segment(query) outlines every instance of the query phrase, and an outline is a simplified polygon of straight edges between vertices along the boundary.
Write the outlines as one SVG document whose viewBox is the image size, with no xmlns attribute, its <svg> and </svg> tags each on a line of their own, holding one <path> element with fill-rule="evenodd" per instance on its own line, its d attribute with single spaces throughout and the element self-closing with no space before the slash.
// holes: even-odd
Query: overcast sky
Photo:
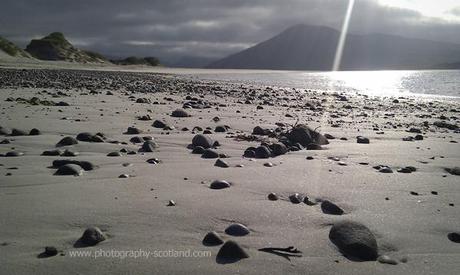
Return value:
<svg viewBox="0 0 460 275">
<path fill-rule="evenodd" d="M 330 26 L 340 29 L 348 1 L 342 0 L 142 0 L 2 0 L 0 12 L 0 34 L 24 47 L 33 38 L 38 38 L 55 31 L 62 31 L 72 43 L 82 48 L 94 50 L 110 56 L 126 56 L 130 55 L 157 56 L 164 60 L 171 60 L 186 56 L 193 56 L 217 58 L 239 51 L 271 37 L 293 25 L 301 23 Z M 460 43 L 460 0 L 357 0 L 354 8 L 350 25 L 350 32 L 355 33 L 379 32 L 433 40 Z"/>
</svg>

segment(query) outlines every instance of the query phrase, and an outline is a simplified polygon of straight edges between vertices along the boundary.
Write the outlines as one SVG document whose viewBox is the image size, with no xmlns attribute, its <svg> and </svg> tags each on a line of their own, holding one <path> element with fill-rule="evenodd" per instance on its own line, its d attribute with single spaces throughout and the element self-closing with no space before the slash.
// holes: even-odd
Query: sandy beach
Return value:
<svg viewBox="0 0 460 275">
<path fill-rule="evenodd" d="M 373 274 L 460 274 L 460 256 L 460 189 L 459 102 L 448 98 L 382 97 L 311 91 L 309 87 L 298 90 L 193 80 L 176 74 L 161 74 L 136 71 L 40 69 L 25 67 L 0 69 L 0 174 L 0 274 Z M 104 236 L 94 245 L 78 245 L 85 229 L 96 227 Z M 202 241 L 213 230 L 226 244 L 212 245 Z M 295 128 L 312 139 L 305 143 L 294 134 Z M 235 241 L 238 248 L 224 251 L 228 241 Z M 149 256 L 136 256 L 128 251 L 152 252 Z M 339 227 L 345 220 L 349 226 L 342 232 Z M 76 255 L 75 251 L 89 251 L 88 255 Z M 346 247 L 349 240 L 360 245 Z M 56 160 L 71 160 L 66 163 L 52 163 Z M 333 226 L 337 228 L 338 242 L 334 235 Z M 198 134 L 201 142 L 192 142 Z M 185 250 L 188 255 L 175 255 Z"/>
</svg>

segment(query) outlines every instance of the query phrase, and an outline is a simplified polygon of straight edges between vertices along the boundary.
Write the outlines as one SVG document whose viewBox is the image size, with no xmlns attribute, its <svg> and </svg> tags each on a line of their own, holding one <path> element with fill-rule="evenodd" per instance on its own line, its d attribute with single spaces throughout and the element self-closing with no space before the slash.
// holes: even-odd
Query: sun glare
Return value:
<svg viewBox="0 0 460 275">
<path fill-rule="evenodd" d="M 345 15 L 342 27 L 341 33 L 337 47 L 336 51 L 332 70 L 335 71 L 339 70 L 343 52 L 344 47 L 346 40 L 347 33 L 350 20 L 352 13 L 355 0 L 349 0 L 348 6 Z"/>
<path fill-rule="evenodd" d="M 425 16 L 438 18 L 447 20 L 451 20 L 460 21 L 460 17 L 456 16 L 452 14 L 452 10 L 460 7 L 460 2 L 457 0 L 436 0 L 438 1 L 430 0 L 377 0 L 380 4 L 392 7 L 399 8 L 408 9 L 416 11 L 420 13 Z"/>
</svg>

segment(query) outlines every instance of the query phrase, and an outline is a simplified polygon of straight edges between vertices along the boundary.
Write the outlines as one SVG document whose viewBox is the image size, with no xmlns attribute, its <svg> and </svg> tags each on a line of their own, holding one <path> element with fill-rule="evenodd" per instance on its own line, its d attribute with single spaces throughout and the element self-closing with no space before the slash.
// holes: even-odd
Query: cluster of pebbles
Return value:
<svg viewBox="0 0 460 275">
<path fill-rule="evenodd" d="M 124 90 L 131 100 L 139 104 L 155 105 L 164 103 L 150 100 L 144 91 L 158 91 L 174 94 L 185 94 L 180 108 L 172 110 L 168 115 L 173 119 L 186 119 L 191 117 L 190 109 L 200 110 L 226 107 L 226 104 L 208 101 L 202 95 L 208 94 L 219 97 L 224 94 L 234 97 L 237 104 L 254 104 L 258 111 L 270 106 L 279 106 L 312 111 L 318 116 L 328 113 L 331 119 L 327 122 L 333 128 L 346 127 L 354 123 L 345 119 L 353 112 L 364 119 L 381 107 L 370 99 L 364 98 L 365 105 L 361 109 L 347 96 L 340 94 L 333 94 L 331 103 L 326 98 L 311 96 L 293 91 L 279 91 L 268 87 L 260 90 L 244 87 L 225 89 L 219 86 L 148 74 L 141 74 L 125 72 L 102 72 L 38 70 L 22 70 L 2 69 L 0 76 L 1 88 L 14 88 L 23 87 L 30 88 L 72 90 L 77 88 L 87 90 L 91 94 L 101 94 L 114 95 L 110 90 Z M 305 124 L 291 125 L 277 122 L 276 128 L 271 129 L 256 125 L 250 133 L 227 136 L 239 140 L 260 141 L 260 145 L 247 147 L 242 153 L 243 158 L 267 159 L 303 150 L 323 150 L 336 138 L 329 134 L 323 134 Z M 341 220 L 333 223 L 329 233 L 329 239 L 341 253 L 350 258 L 362 261 L 378 261 L 382 263 L 397 264 L 397 261 L 386 255 L 381 255 L 374 233 L 364 224 L 348 220 Z M 57 148 L 45 151 L 40 155 L 45 156 L 67 157 L 52 161 L 51 168 L 55 169 L 54 175 L 65 176 L 81 176 L 84 172 L 97 170 L 98 166 L 89 161 L 68 159 L 79 155 L 71 148 L 80 142 L 99 143 L 128 144 L 127 141 L 110 140 L 104 133 L 81 132 L 75 136 L 65 136 L 54 145 Z M 460 132 L 455 116 L 437 118 L 434 114 L 438 107 L 435 103 L 415 103 L 401 99 L 391 104 L 404 104 L 409 110 L 425 108 L 424 119 L 435 118 L 434 122 L 423 121 L 418 127 L 394 121 L 395 113 L 385 112 L 383 117 L 390 120 L 383 125 L 373 127 L 376 134 L 384 135 L 384 129 L 406 128 L 408 132 L 416 135 L 403 138 L 403 141 L 423 141 L 426 137 L 424 133 L 431 131 L 444 131 L 452 134 Z M 181 131 L 195 134 L 188 148 L 192 154 L 200 155 L 204 159 L 215 159 L 214 166 L 221 168 L 231 167 L 226 161 L 227 155 L 218 151 L 222 143 L 212 138 L 211 133 L 228 133 L 231 127 L 227 125 L 218 125 L 204 129 L 198 126 L 191 129 L 184 127 Z M 222 236 L 215 231 L 211 231 L 203 238 L 202 243 L 207 246 L 221 246 L 216 257 L 218 263 L 235 262 L 249 257 L 247 250 L 237 242 Z M 123 149 L 106 153 L 108 157 L 120 157 L 126 154 L 150 153 L 158 150 L 159 145 L 152 136 L 141 136 L 144 132 L 135 126 L 129 126 L 123 134 L 129 137 L 129 142 L 140 146 L 137 151 Z M 318 205 L 324 214 L 339 216 L 347 214 L 342 207 L 328 200 L 310 198 L 297 192 L 285 198 L 275 193 L 270 193 L 266 199 L 270 201 L 286 200 L 293 204 Z M 107 239 L 106 234 L 96 227 L 87 228 L 74 247 L 93 246 Z M 4 146 L 13 142 L 15 137 L 42 135 L 41 131 L 34 128 L 29 131 L 0 127 L 0 134 L 6 138 L 0 142 Z M 33 105 L 70 106 L 64 101 L 54 102 L 34 97 L 30 99 L 8 97 L 7 101 Z M 240 223 L 230 224 L 223 232 L 233 238 L 249 236 L 252 230 Z M 154 120 L 152 127 L 166 131 L 173 131 L 176 127 L 148 114 L 136 117 L 142 121 Z M 393 168 L 399 173 L 415 173 L 417 168 L 410 166 L 396 168 L 385 165 L 374 165 L 374 169 L 381 173 L 393 174 Z M 234 183 L 218 179 L 210 183 L 209 188 L 215 190 L 229 189 Z M 357 146 L 372 146 L 370 138 L 357 135 L 356 140 Z M 59 250 L 49 245 L 41 255 L 48 257 L 59 254 Z M 451 242 L 460 243 L 460 232 L 449 232 L 447 237 Z M 13 150 L 0 155 L 6 157 L 21 157 L 25 153 Z M 445 172 L 454 175 L 460 175 L 460 167 L 446 167 Z M 156 165 L 162 161 L 151 157 L 147 163 Z M 459 109 L 442 110 L 451 113 L 458 113 Z M 170 200 L 167 206 L 176 206 L 176 202 Z M 66 93 L 52 95 L 63 98 Z M 128 174 L 122 174 L 119 178 L 129 178 Z M 214 123 L 220 122 L 220 118 L 215 116 Z M 170 98 L 164 98 L 165 102 L 175 101 Z M 287 113 L 286 118 L 292 118 L 293 114 Z M 341 137 L 340 142 L 346 142 L 347 138 Z M 345 162 L 337 161 L 341 165 L 346 166 Z"/>
</svg>

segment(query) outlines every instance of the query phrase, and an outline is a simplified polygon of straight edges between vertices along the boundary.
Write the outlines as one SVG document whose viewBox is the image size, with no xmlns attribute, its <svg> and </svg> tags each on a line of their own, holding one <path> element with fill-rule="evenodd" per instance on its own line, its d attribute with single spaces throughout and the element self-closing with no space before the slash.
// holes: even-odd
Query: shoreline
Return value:
<svg viewBox="0 0 460 275">
<path fill-rule="evenodd" d="M 287 89 L 308 90 L 309 82 L 316 78 L 309 79 L 308 77 L 329 77 L 330 87 L 312 87 L 316 92 L 339 93 L 345 92 L 350 95 L 362 94 L 373 97 L 398 97 L 423 98 L 429 100 L 451 100 L 460 101 L 460 96 L 444 94 L 407 92 L 395 91 L 399 88 L 394 87 L 394 90 L 383 92 L 369 91 L 369 87 L 364 87 L 358 88 L 348 84 L 341 86 L 335 86 L 343 80 L 333 78 L 335 74 L 341 75 L 344 77 L 348 74 L 356 74 L 403 73 L 408 74 L 412 72 L 422 72 L 426 73 L 433 72 L 460 72 L 459 70 L 389 70 L 367 71 L 341 71 L 337 72 L 315 71 L 295 71 L 273 70 L 246 70 L 224 69 L 180 68 L 139 66 L 135 65 L 129 66 L 119 66 L 111 64 L 85 64 L 51 61 L 42 61 L 19 63 L 19 65 L 16 58 L 10 62 L 0 61 L 0 69 L 62 70 L 77 70 L 90 71 L 113 72 L 150 73 L 175 76 L 208 83 L 219 82 L 228 85 L 236 85 L 240 84 L 251 85 L 262 87 L 266 86 L 277 89 Z M 280 79 L 276 81 L 268 81 L 256 78 L 263 76 L 267 79 L 274 78 L 276 79 L 285 74 L 297 74 L 292 78 Z M 300 75 L 308 76 L 303 84 L 299 82 Z M 244 75 L 251 75 L 249 79 L 244 79 Z M 294 81 L 294 83 L 288 83 Z"/>
</svg>

